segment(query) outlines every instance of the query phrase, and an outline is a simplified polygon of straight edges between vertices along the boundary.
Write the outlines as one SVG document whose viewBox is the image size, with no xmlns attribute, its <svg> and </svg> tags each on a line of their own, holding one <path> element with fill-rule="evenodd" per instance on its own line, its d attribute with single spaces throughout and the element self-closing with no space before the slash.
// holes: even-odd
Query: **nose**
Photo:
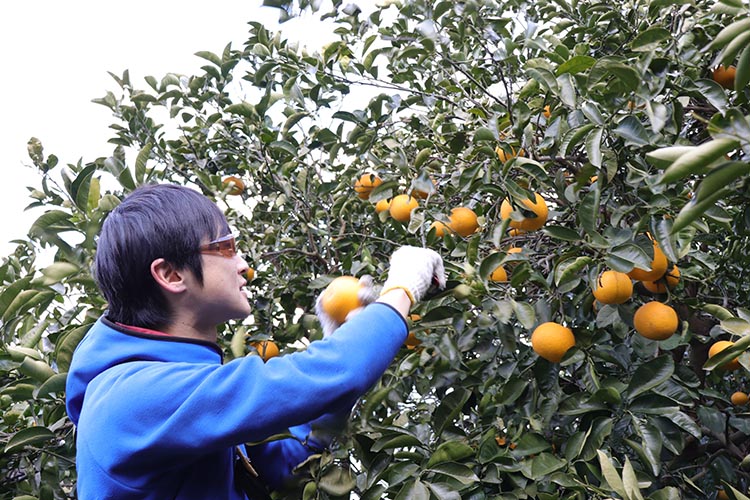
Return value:
<svg viewBox="0 0 750 500">
<path fill-rule="evenodd" d="M 237 268 L 238 274 L 244 275 L 248 270 L 249 269 L 249 265 L 245 259 L 243 257 L 240 252 L 236 252 L 235 259 L 237 263 Z"/>
</svg>

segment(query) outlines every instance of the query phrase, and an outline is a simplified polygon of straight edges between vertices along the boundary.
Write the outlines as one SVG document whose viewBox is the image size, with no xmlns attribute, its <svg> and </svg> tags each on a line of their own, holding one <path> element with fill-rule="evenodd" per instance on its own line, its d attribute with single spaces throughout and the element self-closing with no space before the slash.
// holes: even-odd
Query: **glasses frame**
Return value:
<svg viewBox="0 0 750 500">
<path fill-rule="evenodd" d="M 232 231 L 230 234 L 211 241 L 199 247 L 199 254 L 218 255 L 228 258 L 232 258 L 237 255 L 236 240 L 239 235 L 239 231 Z"/>
</svg>

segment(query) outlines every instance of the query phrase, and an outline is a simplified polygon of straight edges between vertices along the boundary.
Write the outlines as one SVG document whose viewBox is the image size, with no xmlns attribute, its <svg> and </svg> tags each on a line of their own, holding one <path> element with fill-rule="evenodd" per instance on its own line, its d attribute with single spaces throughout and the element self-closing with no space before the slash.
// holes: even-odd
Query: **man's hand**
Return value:
<svg viewBox="0 0 750 500">
<path fill-rule="evenodd" d="M 446 280 L 443 261 L 439 254 L 431 249 L 409 246 L 402 246 L 391 255 L 388 277 L 383 287 L 381 295 L 391 290 L 399 288 L 404 290 L 408 295 L 412 305 L 420 301 L 431 288 L 444 289 Z"/>
<path fill-rule="evenodd" d="M 361 286 L 358 293 L 359 301 L 361 305 L 358 309 L 351 310 L 344 321 L 348 320 L 359 312 L 365 306 L 373 302 L 379 295 L 374 286 L 372 277 L 368 275 L 364 275 L 359 280 Z M 323 311 L 321 304 L 322 293 L 316 298 L 315 311 L 323 331 L 324 337 L 331 335 L 341 324 Z"/>
</svg>

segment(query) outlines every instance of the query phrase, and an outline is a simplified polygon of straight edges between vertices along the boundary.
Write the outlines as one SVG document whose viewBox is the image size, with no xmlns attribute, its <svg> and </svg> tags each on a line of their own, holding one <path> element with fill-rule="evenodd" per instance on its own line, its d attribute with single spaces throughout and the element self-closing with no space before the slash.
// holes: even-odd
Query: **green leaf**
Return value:
<svg viewBox="0 0 750 500">
<path fill-rule="evenodd" d="M 632 465 L 627 455 L 625 458 L 625 463 L 623 469 L 623 483 L 628 500 L 643 500 L 643 497 L 640 491 L 638 480 Z"/>
<path fill-rule="evenodd" d="M 746 88 L 750 82 L 750 44 L 744 48 L 740 54 L 738 62 L 736 66 L 736 71 L 734 84 L 736 92 L 740 92 Z"/>
<path fill-rule="evenodd" d="M 584 55 L 576 55 L 559 66 L 556 71 L 557 76 L 567 73 L 574 74 L 580 73 L 587 70 L 595 64 L 596 59 L 592 57 Z"/>
<path fill-rule="evenodd" d="M 625 116 L 613 131 L 613 133 L 629 141 L 633 144 L 639 146 L 643 146 L 649 144 L 649 135 L 638 119 L 632 116 Z"/>
<path fill-rule="evenodd" d="M 551 473 L 564 468 L 568 465 L 567 461 L 559 458 L 552 454 L 547 452 L 541 452 L 531 460 L 531 479 L 548 477 Z"/>
<path fill-rule="evenodd" d="M 346 467 L 333 466 L 325 472 L 318 482 L 318 487 L 327 493 L 336 496 L 348 495 L 353 490 L 356 485 L 356 480 L 350 469 Z"/>
<path fill-rule="evenodd" d="M 41 270 L 41 272 L 44 277 L 43 284 L 49 286 L 60 282 L 78 273 L 80 270 L 79 266 L 68 262 L 55 262 L 55 263 Z"/>
<path fill-rule="evenodd" d="M 662 42 L 671 38 L 671 33 L 667 30 L 659 26 L 652 26 L 644 31 L 640 32 L 633 40 L 630 44 L 633 51 L 642 52 L 652 51 L 661 45 Z"/>
<path fill-rule="evenodd" d="M 627 91 L 635 91 L 640 84 L 641 78 L 637 71 L 630 66 L 621 63 L 611 62 L 606 65 L 606 70 L 617 78 L 618 81 L 623 84 Z"/>
<path fill-rule="evenodd" d="M 430 457 L 425 467 L 430 468 L 437 464 L 448 462 L 456 462 L 464 459 L 473 456 L 475 452 L 473 448 L 464 442 L 460 441 L 447 441 L 440 444 Z"/>
<path fill-rule="evenodd" d="M 598 168 L 602 167 L 602 161 L 601 142 L 604 129 L 602 128 L 596 128 L 587 136 L 586 143 L 586 149 L 589 161 L 592 165 Z"/>
<path fill-rule="evenodd" d="M 600 209 L 600 192 L 598 189 L 594 189 L 586 194 L 581 201 L 577 215 L 579 222 L 588 235 L 592 236 L 597 234 L 598 220 Z"/>
<path fill-rule="evenodd" d="M 727 153 L 735 149 L 739 146 L 739 141 L 725 138 L 706 142 L 684 153 L 671 164 L 662 174 L 657 184 L 666 184 L 675 182 L 681 180 L 690 175 L 698 173 L 704 173 L 709 166 L 717 160 L 724 157 Z"/>
<path fill-rule="evenodd" d="M 423 482 L 418 479 L 414 479 L 403 486 L 396 496 L 394 500 L 430 500 L 430 492 Z"/>
<path fill-rule="evenodd" d="M 222 63 L 221 59 L 213 53 L 209 51 L 200 51 L 195 53 L 195 55 L 211 62 L 217 66 L 221 67 Z"/>
<path fill-rule="evenodd" d="M 31 446 L 40 445 L 49 441 L 55 438 L 55 435 L 52 431 L 45 427 L 39 426 L 34 426 L 22 429 L 12 436 L 8 441 L 4 449 L 4 454 L 10 454 L 19 451 L 27 446 Z"/>
<path fill-rule="evenodd" d="M 567 228 L 562 226 L 552 225 L 546 225 L 542 230 L 545 234 L 553 238 L 565 241 L 576 242 L 580 242 L 582 239 L 580 235 L 575 230 Z"/>
<path fill-rule="evenodd" d="M 430 471 L 439 474 L 448 476 L 456 480 L 465 485 L 471 484 L 480 480 L 479 479 L 472 469 L 472 468 L 466 465 L 457 463 L 442 463 L 429 468 Z"/>
<path fill-rule="evenodd" d="M 658 386 L 670 378 L 674 372 L 674 362 L 672 356 L 665 354 L 644 363 L 637 368 L 633 374 L 625 392 L 626 398 L 631 399 L 640 394 L 653 388 Z"/>
<path fill-rule="evenodd" d="M 607 456 L 605 452 L 601 450 L 597 450 L 600 466 L 604 478 L 611 489 L 623 498 L 627 498 L 623 482 L 616 469 L 611 459 Z"/>
<path fill-rule="evenodd" d="M 469 391 L 461 387 L 455 387 L 453 391 L 443 397 L 440 403 L 433 413 L 432 425 L 437 435 L 441 435 L 446 426 L 452 423 L 458 415 L 471 394 Z"/>
</svg>

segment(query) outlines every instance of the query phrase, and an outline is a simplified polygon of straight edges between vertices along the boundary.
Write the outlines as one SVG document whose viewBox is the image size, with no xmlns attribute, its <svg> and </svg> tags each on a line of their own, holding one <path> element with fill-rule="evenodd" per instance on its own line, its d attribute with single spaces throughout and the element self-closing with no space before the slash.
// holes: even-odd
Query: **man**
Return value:
<svg viewBox="0 0 750 500">
<path fill-rule="evenodd" d="M 271 488 L 281 488 L 292 476 L 292 468 L 329 443 L 318 438 L 318 430 L 348 414 L 356 400 L 380 378 L 407 336 L 405 317 L 413 303 L 421 299 L 432 283 L 445 284 L 443 264 L 437 252 L 406 246 L 393 253 L 388 277 L 379 298 L 341 326 L 318 310 L 322 325 L 329 335 L 302 351 L 264 361 L 257 355 L 222 364 L 222 353 L 216 342 L 216 326 L 229 320 L 245 318 L 251 311 L 243 289 L 247 264 L 236 252 L 234 237 L 219 207 L 194 190 L 174 185 L 150 185 L 134 190 L 107 218 L 100 233 L 94 268 L 96 281 L 109 306 L 76 349 L 67 381 L 67 411 L 77 428 L 78 499 L 105 499 L 258 499 L 265 495 L 256 486 L 257 475 Z M 257 442 L 288 430 L 296 437 L 245 448 L 244 443 Z"/>
</svg>

